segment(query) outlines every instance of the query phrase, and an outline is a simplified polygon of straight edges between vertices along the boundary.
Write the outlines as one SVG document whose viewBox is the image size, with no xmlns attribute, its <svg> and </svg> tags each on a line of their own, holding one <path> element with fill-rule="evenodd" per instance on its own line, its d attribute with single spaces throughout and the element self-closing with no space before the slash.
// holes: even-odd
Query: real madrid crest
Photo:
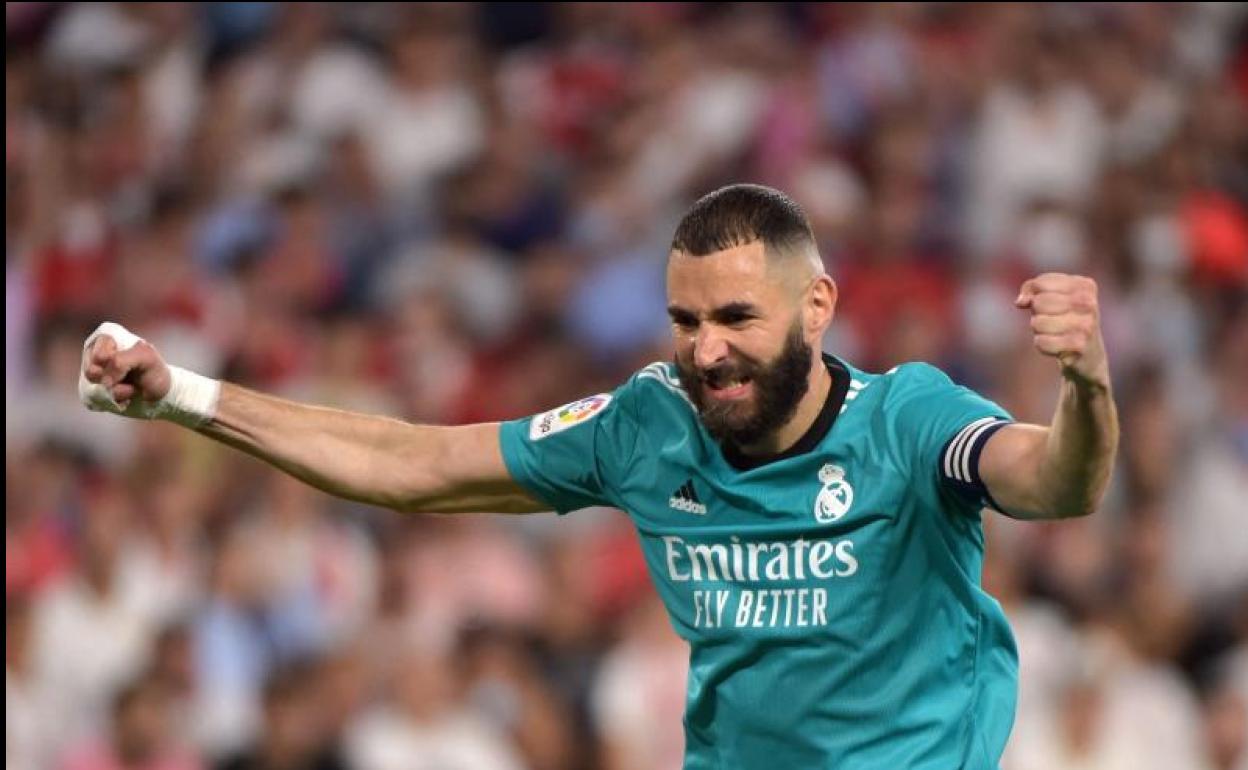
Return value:
<svg viewBox="0 0 1248 770">
<path fill-rule="evenodd" d="M 828 523 L 836 521 L 847 513 L 853 502 L 853 490 L 849 482 L 845 480 L 845 470 L 836 464 L 824 464 L 818 474 L 822 487 L 816 498 L 814 505 L 814 516 L 819 523 Z"/>
</svg>

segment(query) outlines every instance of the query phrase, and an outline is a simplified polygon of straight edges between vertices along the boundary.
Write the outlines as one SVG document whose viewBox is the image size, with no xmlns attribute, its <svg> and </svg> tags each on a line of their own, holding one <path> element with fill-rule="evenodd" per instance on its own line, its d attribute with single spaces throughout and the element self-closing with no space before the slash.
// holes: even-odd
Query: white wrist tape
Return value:
<svg viewBox="0 0 1248 770">
<path fill-rule="evenodd" d="M 155 405 L 161 410 L 157 417 L 194 428 L 209 421 L 215 416 L 221 385 L 220 381 L 176 366 L 170 365 L 171 385 L 169 392 Z"/>
<path fill-rule="evenodd" d="M 87 408 L 96 411 L 105 411 L 141 419 L 163 419 L 191 427 L 197 427 L 211 419 L 215 414 L 220 392 L 220 381 L 174 366 L 170 366 L 171 386 L 165 396 L 156 402 L 148 402 L 137 396 L 129 401 L 124 409 L 114 400 L 111 393 L 103 385 L 86 380 L 87 353 L 92 343 L 100 336 L 109 336 L 114 340 L 119 351 L 128 350 L 144 340 L 118 324 L 105 321 L 84 342 L 83 360 L 79 375 L 78 388 L 80 399 Z"/>
</svg>

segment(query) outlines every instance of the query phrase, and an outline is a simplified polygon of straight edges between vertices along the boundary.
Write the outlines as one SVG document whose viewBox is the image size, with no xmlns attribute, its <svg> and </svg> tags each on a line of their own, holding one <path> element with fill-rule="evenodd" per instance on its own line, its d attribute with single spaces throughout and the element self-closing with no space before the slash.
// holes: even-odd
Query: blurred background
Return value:
<svg viewBox="0 0 1248 770">
<path fill-rule="evenodd" d="M 170 362 L 288 397 L 438 424 L 520 417 L 616 385 L 644 363 L 669 357 L 663 261 L 676 220 L 696 197 L 727 182 L 756 181 L 785 189 L 807 209 L 842 300 L 827 349 L 869 370 L 925 359 L 1000 402 L 1020 420 L 1048 422 L 1058 393 L 1056 366 L 1032 350 L 1026 316 L 1011 306 L 1021 280 L 1047 270 L 1095 276 L 1122 422 L 1122 450 L 1108 502 L 1093 518 L 1031 525 L 989 514 L 985 584 L 1010 614 L 1022 656 L 1019 712 L 1004 770 L 1243 770 L 1248 767 L 1248 54 L 1244 3 L 918 4 L 168 4 L 6 3 L 6 768 L 71 770 L 233 768 L 651 770 L 680 767 L 686 653 L 653 595 L 626 515 L 599 509 L 564 517 L 407 517 L 335 501 L 178 428 L 86 413 L 74 391 L 82 340 L 102 319 L 118 320 L 155 343 Z"/>
</svg>

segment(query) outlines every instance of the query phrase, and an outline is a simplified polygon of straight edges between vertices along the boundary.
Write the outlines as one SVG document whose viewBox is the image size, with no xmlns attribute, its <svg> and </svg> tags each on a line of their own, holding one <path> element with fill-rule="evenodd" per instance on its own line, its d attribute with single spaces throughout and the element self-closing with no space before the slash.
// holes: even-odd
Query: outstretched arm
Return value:
<svg viewBox="0 0 1248 770">
<path fill-rule="evenodd" d="M 168 416 L 206 436 L 253 455 L 331 495 L 404 511 L 451 513 L 473 511 L 521 513 L 546 510 L 511 479 L 501 455 L 498 423 L 451 427 L 419 426 L 392 419 L 297 403 L 222 382 L 210 408 L 196 407 L 203 413 L 187 418 L 174 404 L 164 408 L 172 389 L 177 397 L 178 374 L 165 363 L 154 347 L 142 340 L 121 350 L 112 335 L 99 335 L 84 352 L 83 375 L 87 383 L 103 386 L 117 407 L 94 403 L 91 408 L 105 408 L 132 416 Z"/>
<path fill-rule="evenodd" d="M 1034 342 L 1039 352 L 1059 359 L 1063 377 L 1058 405 L 1051 426 L 1011 425 L 1001 429 L 989 439 L 980 458 L 979 472 L 989 492 L 1006 513 L 1019 518 L 1063 518 L 1087 515 L 1098 507 L 1108 485 L 1119 437 L 1118 419 L 1111 388 L 1108 364 L 1099 325 L 1096 283 L 1087 277 L 1047 273 L 1024 283 L 1015 304 L 1030 311 Z"/>
<path fill-rule="evenodd" d="M 546 510 L 511 480 L 501 455 L 498 423 L 448 427 L 414 425 L 397 420 L 296 403 L 223 382 L 215 417 L 197 429 L 199 433 L 251 454 L 330 494 L 403 511 L 448 513 L 478 511 L 518 513 Z"/>
</svg>

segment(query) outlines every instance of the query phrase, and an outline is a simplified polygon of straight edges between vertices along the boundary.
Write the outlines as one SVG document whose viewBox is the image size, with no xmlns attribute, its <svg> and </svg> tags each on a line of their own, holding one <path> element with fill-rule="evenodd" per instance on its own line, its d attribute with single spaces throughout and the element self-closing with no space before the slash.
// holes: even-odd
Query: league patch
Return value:
<svg viewBox="0 0 1248 770">
<path fill-rule="evenodd" d="M 592 419 L 604 410 L 613 398 L 610 394 L 597 394 L 535 416 L 530 422 L 529 439 L 533 441 L 545 438 Z"/>
</svg>

